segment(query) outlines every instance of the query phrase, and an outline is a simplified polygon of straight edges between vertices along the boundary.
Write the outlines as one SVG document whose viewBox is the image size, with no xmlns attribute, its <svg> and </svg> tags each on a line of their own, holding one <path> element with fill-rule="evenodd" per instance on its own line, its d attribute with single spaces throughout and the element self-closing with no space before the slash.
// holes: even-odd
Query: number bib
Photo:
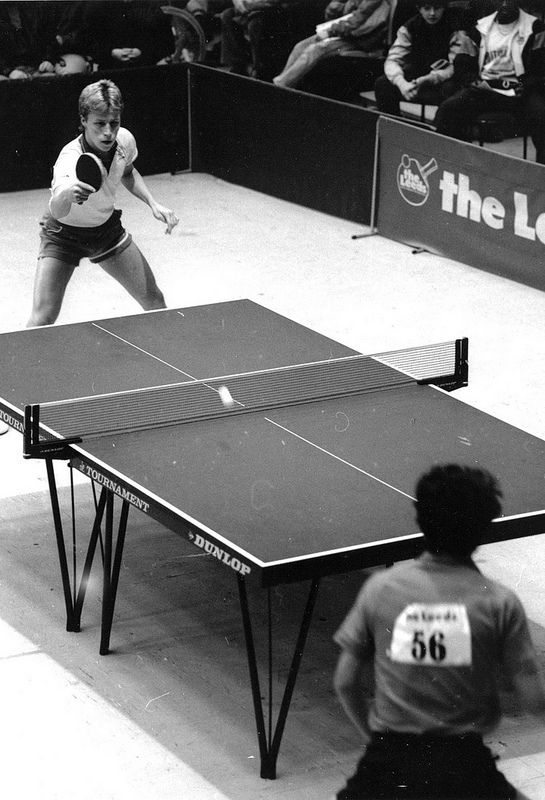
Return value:
<svg viewBox="0 0 545 800">
<path fill-rule="evenodd" d="M 462 604 L 434 604 L 416 603 L 407 606 L 396 619 L 392 633 L 391 646 L 388 654 L 391 660 L 399 663 L 442 666 L 470 666 L 472 662 L 471 637 L 471 630 L 466 606 Z"/>
</svg>

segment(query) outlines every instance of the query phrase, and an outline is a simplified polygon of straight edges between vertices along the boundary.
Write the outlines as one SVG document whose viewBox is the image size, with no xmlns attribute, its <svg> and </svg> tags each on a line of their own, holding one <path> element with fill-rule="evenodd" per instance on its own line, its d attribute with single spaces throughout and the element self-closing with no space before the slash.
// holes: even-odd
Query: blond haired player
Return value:
<svg viewBox="0 0 545 800">
<path fill-rule="evenodd" d="M 52 325 L 58 317 L 69 280 L 82 258 L 88 258 L 117 280 L 145 310 L 165 307 L 165 302 L 148 262 L 121 223 L 121 211 L 115 208 L 116 193 L 121 184 L 136 197 L 149 206 L 154 217 L 166 224 L 166 233 L 170 234 L 179 221 L 175 213 L 155 200 L 134 164 L 138 152 L 134 136 L 120 125 L 123 103 L 119 88 L 112 81 L 104 79 L 86 86 L 79 96 L 79 113 L 82 133 L 62 149 L 54 166 L 49 207 L 41 222 L 40 246 L 34 286 L 33 306 L 28 326 Z M 103 177 L 102 186 L 96 190 L 76 178 L 76 163 L 82 152 L 91 152 L 101 160 Z"/>
</svg>

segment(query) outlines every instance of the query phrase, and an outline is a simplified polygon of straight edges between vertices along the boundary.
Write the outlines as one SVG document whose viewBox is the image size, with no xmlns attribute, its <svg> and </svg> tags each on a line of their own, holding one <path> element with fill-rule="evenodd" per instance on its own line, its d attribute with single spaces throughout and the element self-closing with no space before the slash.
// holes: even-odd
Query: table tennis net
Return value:
<svg viewBox="0 0 545 800">
<path fill-rule="evenodd" d="M 225 416 L 229 414 L 270 409 L 411 385 L 418 381 L 431 383 L 436 378 L 454 377 L 459 369 L 460 354 L 459 343 L 464 340 L 370 355 L 356 355 L 239 374 L 214 377 L 140 389 L 42 404 L 39 409 L 41 423 L 60 437 L 91 437 L 152 428 Z M 219 390 L 222 385 L 227 387 L 234 401 L 233 407 L 226 408 L 221 400 Z M 42 429 L 41 438 L 49 439 L 52 435 Z"/>
</svg>

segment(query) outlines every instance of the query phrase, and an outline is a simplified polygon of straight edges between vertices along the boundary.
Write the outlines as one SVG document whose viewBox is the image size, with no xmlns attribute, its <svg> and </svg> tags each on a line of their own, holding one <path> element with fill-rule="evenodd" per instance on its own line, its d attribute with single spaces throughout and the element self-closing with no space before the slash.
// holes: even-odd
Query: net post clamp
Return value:
<svg viewBox="0 0 545 800">
<path fill-rule="evenodd" d="M 455 358 L 454 371 L 449 374 L 428 378 L 418 380 L 417 383 L 421 385 L 433 384 L 449 392 L 468 386 L 469 370 L 468 361 L 469 341 L 467 337 L 455 339 Z"/>
<path fill-rule="evenodd" d="M 37 403 L 30 405 L 25 405 L 24 412 L 23 451 L 23 458 L 28 459 L 51 459 L 68 460 L 72 455 L 70 448 L 71 445 L 81 443 L 82 439 L 78 437 L 44 439 L 40 441 L 40 407 Z"/>
</svg>

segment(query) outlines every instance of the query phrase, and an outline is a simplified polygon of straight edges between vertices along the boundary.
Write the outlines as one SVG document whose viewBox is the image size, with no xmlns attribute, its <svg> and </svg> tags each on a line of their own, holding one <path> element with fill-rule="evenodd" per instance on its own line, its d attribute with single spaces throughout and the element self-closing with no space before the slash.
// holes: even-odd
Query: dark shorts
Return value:
<svg viewBox="0 0 545 800">
<path fill-rule="evenodd" d="M 40 223 L 40 245 L 38 258 L 50 257 L 71 265 L 77 265 L 82 258 L 87 258 L 96 263 L 104 261 L 120 253 L 130 245 L 132 240 L 131 236 L 123 227 L 121 223 L 121 210 L 114 210 L 110 218 L 100 226 L 89 228 L 71 226 L 62 224 L 49 214 L 45 214 Z"/>
<path fill-rule="evenodd" d="M 359 763 L 356 773 L 348 780 L 346 785 L 336 796 L 338 800 L 442 800 L 516 800 L 517 792 L 497 768 L 495 758 L 483 742 L 481 736 L 474 734 L 446 737 L 390 734 L 374 734 Z"/>
</svg>

